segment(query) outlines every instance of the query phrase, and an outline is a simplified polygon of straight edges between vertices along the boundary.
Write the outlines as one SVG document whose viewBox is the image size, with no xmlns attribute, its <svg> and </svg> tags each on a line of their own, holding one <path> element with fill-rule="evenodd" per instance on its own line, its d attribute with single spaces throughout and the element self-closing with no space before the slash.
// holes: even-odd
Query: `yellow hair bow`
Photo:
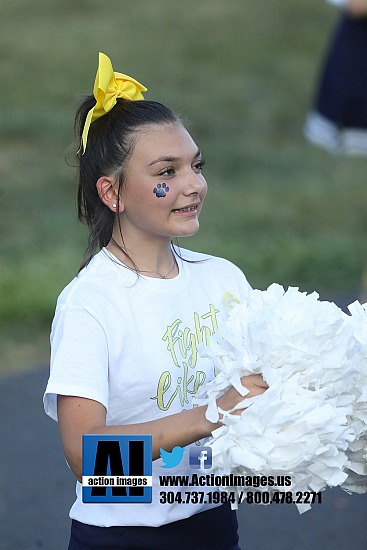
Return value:
<svg viewBox="0 0 367 550">
<path fill-rule="evenodd" d="M 99 52 L 99 63 L 95 81 L 93 93 L 96 100 L 96 104 L 88 113 L 86 118 L 82 136 L 83 151 L 86 151 L 87 140 L 90 124 L 110 111 L 115 106 L 118 97 L 128 100 L 143 100 L 144 98 L 141 92 L 148 91 L 145 87 L 134 79 L 121 73 L 114 72 L 111 61 L 107 55 Z"/>
</svg>

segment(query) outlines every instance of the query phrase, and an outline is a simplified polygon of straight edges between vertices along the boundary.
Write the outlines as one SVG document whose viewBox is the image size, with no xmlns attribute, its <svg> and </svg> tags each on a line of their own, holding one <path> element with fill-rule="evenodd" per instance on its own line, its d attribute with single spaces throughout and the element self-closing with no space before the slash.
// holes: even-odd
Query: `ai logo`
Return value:
<svg viewBox="0 0 367 550">
<path fill-rule="evenodd" d="M 152 435 L 83 435 L 82 450 L 83 454 L 82 467 L 82 499 L 84 503 L 152 503 Z"/>
<path fill-rule="evenodd" d="M 210 469 L 212 466 L 212 451 L 211 447 L 199 447 L 191 446 L 189 456 L 189 464 L 192 469 Z"/>
</svg>

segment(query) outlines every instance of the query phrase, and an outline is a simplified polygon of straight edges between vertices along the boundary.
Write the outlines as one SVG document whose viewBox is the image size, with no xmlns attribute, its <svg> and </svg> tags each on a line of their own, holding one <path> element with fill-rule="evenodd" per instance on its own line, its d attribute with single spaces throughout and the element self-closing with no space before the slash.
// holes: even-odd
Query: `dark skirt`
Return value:
<svg viewBox="0 0 367 550">
<path fill-rule="evenodd" d="M 315 143 L 319 140 L 318 144 L 336 152 L 348 153 L 348 147 L 351 153 L 367 154 L 367 17 L 359 18 L 352 18 L 344 14 L 338 24 L 331 41 L 321 73 L 314 101 L 313 110 L 308 117 L 304 128 L 306 137 Z"/>
<path fill-rule="evenodd" d="M 71 536 L 68 550 L 189 550 L 240 550 L 238 545 L 237 522 L 236 514 L 228 504 L 202 512 L 188 518 L 158 527 L 99 527 L 86 525 L 74 520 L 72 521 Z"/>
</svg>

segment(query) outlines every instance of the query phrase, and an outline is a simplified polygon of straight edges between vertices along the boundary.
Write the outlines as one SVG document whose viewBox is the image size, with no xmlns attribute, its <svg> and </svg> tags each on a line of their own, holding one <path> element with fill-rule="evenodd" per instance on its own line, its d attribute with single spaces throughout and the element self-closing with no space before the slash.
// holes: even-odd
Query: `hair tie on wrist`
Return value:
<svg viewBox="0 0 367 550">
<path fill-rule="evenodd" d="M 148 91 L 145 87 L 134 79 L 121 73 L 114 72 L 111 61 L 107 55 L 99 52 L 99 63 L 95 80 L 93 93 L 96 100 L 96 104 L 88 113 L 85 122 L 82 135 L 82 148 L 84 153 L 86 149 L 88 135 L 90 124 L 110 111 L 115 105 L 118 98 L 129 100 L 145 100 L 141 92 Z"/>
</svg>

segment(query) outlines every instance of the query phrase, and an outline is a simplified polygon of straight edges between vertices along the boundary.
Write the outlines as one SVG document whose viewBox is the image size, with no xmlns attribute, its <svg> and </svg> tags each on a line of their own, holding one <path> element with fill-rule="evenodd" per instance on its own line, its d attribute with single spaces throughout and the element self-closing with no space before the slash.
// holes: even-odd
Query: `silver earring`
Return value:
<svg viewBox="0 0 367 550">
<path fill-rule="evenodd" d="M 113 208 L 116 208 L 117 206 L 118 205 L 114 203 L 113 205 L 112 203 Z"/>
</svg>

